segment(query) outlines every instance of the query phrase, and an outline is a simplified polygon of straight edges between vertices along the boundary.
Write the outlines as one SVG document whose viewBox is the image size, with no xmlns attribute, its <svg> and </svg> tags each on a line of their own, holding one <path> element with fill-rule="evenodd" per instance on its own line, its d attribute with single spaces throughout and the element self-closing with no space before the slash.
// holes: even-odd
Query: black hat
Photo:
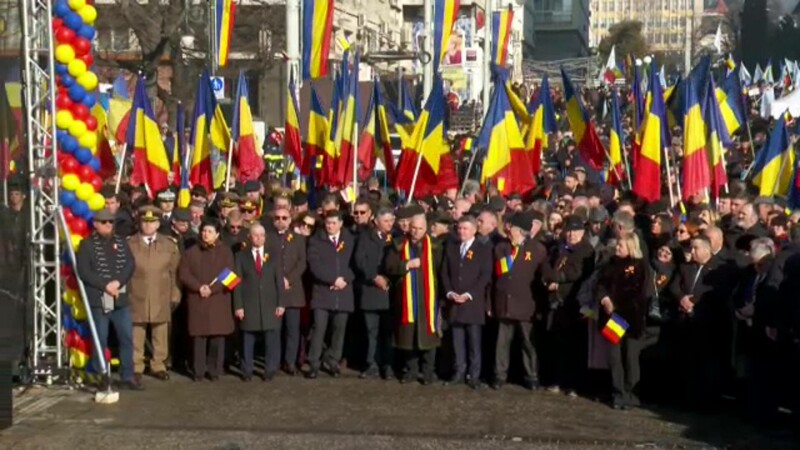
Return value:
<svg viewBox="0 0 800 450">
<path fill-rule="evenodd" d="M 579 217 L 575 215 L 570 215 L 572 216 L 568 216 L 564 222 L 563 231 L 570 231 L 585 230 L 585 222 Z"/>
<path fill-rule="evenodd" d="M 308 195 L 304 192 L 299 190 L 294 192 L 292 199 L 292 204 L 297 205 L 304 205 L 308 203 Z"/>
<path fill-rule="evenodd" d="M 244 183 L 244 188 L 245 192 L 259 192 L 261 187 L 260 184 L 257 180 L 251 180 Z"/>
<path fill-rule="evenodd" d="M 454 203 L 450 198 L 443 195 L 438 197 L 438 205 L 437 209 L 441 210 L 442 211 L 448 211 L 453 209 L 454 207 Z"/>
<path fill-rule="evenodd" d="M 191 214 L 188 208 L 176 208 L 172 213 L 170 217 L 172 221 L 191 222 Z"/>
<path fill-rule="evenodd" d="M 518 212 L 513 215 L 509 221 L 509 224 L 513 227 L 517 227 L 526 231 L 530 230 L 533 222 L 534 218 L 532 214 L 528 212 Z"/>
<path fill-rule="evenodd" d="M 208 192 L 206 188 L 204 186 L 200 185 L 195 185 L 191 190 L 191 196 L 195 196 L 206 197 L 208 196 Z"/>
<path fill-rule="evenodd" d="M 433 224 L 434 223 L 442 224 L 448 226 L 453 225 L 453 220 L 451 216 L 445 212 L 437 211 L 427 215 L 427 219 L 429 223 Z"/>
</svg>

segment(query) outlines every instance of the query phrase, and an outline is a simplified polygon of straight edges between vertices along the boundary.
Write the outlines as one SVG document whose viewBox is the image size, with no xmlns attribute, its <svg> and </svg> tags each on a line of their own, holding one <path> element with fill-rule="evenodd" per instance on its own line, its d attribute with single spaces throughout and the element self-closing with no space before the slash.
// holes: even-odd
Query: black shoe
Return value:
<svg viewBox="0 0 800 450">
<path fill-rule="evenodd" d="M 340 370 L 338 364 L 329 364 L 325 363 L 327 364 L 323 364 L 323 370 L 325 370 L 330 376 L 334 378 L 338 378 L 340 375 Z"/>
<path fill-rule="evenodd" d="M 196 375 L 192 377 L 192 380 L 195 382 L 200 382 L 204 381 L 204 377 L 202 376 Z"/>
<path fill-rule="evenodd" d="M 481 384 L 479 380 L 471 380 L 467 383 L 469 387 L 469 388 L 473 390 L 480 390 L 482 385 Z"/>
<path fill-rule="evenodd" d="M 262 380 L 266 382 L 271 381 L 274 379 L 275 373 L 274 371 L 268 371 L 270 372 L 265 372 L 262 376 Z"/>
<path fill-rule="evenodd" d="M 466 380 L 465 381 L 465 376 L 462 374 L 456 374 L 456 375 L 449 379 L 444 382 L 444 385 L 453 386 L 458 386 L 464 384 Z"/>
<path fill-rule="evenodd" d="M 153 377 L 159 380 L 164 381 L 168 381 L 170 378 L 169 372 L 165 371 L 160 371 L 152 374 Z"/>
<path fill-rule="evenodd" d="M 245 382 L 250 382 L 252 379 L 252 375 L 245 375 L 243 376 L 242 377 L 242 381 Z"/>
<path fill-rule="evenodd" d="M 141 382 L 134 379 L 130 380 L 123 381 L 119 384 L 119 388 L 121 389 L 133 391 L 143 391 L 144 387 Z"/>
<path fill-rule="evenodd" d="M 385 380 L 389 380 L 395 377 L 395 373 L 391 367 L 387 367 L 381 370 L 381 378 Z"/>
<path fill-rule="evenodd" d="M 523 384 L 524 388 L 530 391 L 536 391 L 540 386 L 538 382 L 539 381 L 531 380 L 526 380 Z"/>
<path fill-rule="evenodd" d="M 618 397 L 614 397 L 612 400 L 611 405 L 613 409 L 618 410 L 624 410 L 628 409 L 628 405 L 627 404 L 623 399 Z"/>
<path fill-rule="evenodd" d="M 495 390 L 499 390 L 502 388 L 503 384 L 503 382 L 498 380 L 494 380 L 490 385 L 491 389 Z"/>
<path fill-rule="evenodd" d="M 379 376 L 379 371 L 377 367 L 377 366 L 372 365 L 367 368 L 367 369 L 360 373 L 359 377 L 360 379 L 375 378 Z"/>
<path fill-rule="evenodd" d="M 306 376 L 309 379 L 313 380 L 318 378 L 319 373 L 319 369 L 313 369 L 312 367 Z"/>
<path fill-rule="evenodd" d="M 296 375 L 297 371 L 296 367 L 293 365 L 287 365 L 286 367 L 285 365 L 284 371 L 287 375 L 292 376 Z"/>
<path fill-rule="evenodd" d="M 217 375 L 209 375 L 208 377 L 209 381 L 214 382 L 218 381 L 219 380 L 219 376 Z"/>
<path fill-rule="evenodd" d="M 425 375 L 421 381 L 421 385 L 426 386 L 433 384 L 435 381 L 435 376 L 431 374 L 429 375 Z"/>
</svg>

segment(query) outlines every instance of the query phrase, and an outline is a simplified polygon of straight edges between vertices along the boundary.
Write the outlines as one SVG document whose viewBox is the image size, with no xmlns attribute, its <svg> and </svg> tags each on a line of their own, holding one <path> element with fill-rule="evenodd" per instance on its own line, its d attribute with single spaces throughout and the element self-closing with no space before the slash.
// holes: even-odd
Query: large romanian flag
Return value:
<svg viewBox="0 0 800 450">
<path fill-rule="evenodd" d="M 687 78 L 683 89 L 684 99 L 686 110 L 683 121 L 684 125 L 684 133 L 683 146 L 684 150 L 683 171 L 683 187 L 682 192 L 683 200 L 687 200 L 694 196 L 703 194 L 710 186 L 711 179 L 706 149 L 706 125 L 704 121 L 700 103 L 691 78 Z"/>
<path fill-rule="evenodd" d="M 329 139 L 328 119 L 318 95 L 315 87 L 312 83 L 311 88 L 311 97 L 308 124 L 308 132 L 305 144 L 305 153 L 303 157 L 303 164 L 301 167 L 301 174 L 305 176 L 310 176 L 315 168 L 313 163 L 317 157 L 323 158 Z"/>
<path fill-rule="evenodd" d="M 232 35 L 237 3 L 233 0 L 216 0 L 216 28 L 217 50 L 217 63 L 219 67 L 225 67 L 227 63 Z"/>
<path fill-rule="evenodd" d="M 754 177 L 753 184 L 759 188 L 759 195 L 763 196 L 786 195 L 789 190 L 795 168 L 795 157 L 793 148 L 787 132 L 785 115 L 783 113 L 772 130 L 767 143 L 757 154 L 753 169 Z"/>
<path fill-rule="evenodd" d="M 513 19 L 514 15 L 512 7 L 510 5 L 507 9 L 493 13 L 492 24 L 492 39 L 491 43 L 492 47 L 492 65 L 502 68 L 506 66 Z"/>
<path fill-rule="evenodd" d="M 549 142 L 548 135 L 557 132 L 557 126 L 554 107 L 550 91 L 549 80 L 545 73 L 537 93 L 532 96 L 528 109 L 532 117 L 532 122 L 526 133 L 526 149 L 531 161 L 531 165 L 534 176 L 537 176 L 541 168 L 542 152 L 549 147 Z"/>
<path fill-rule="evenodd" d="M 170 164 L 159 127 L 155 120 L 151 104 L 147 96 L 144 79 L 140 77 L 140 82 L 137 83 L 127 133 L 127 144 L 129 149 L 133 149 L 133 171 L 131 179 L 132 183 L 141 184 L 146 186 L 151 197 L 169 186 L 168 177 L 170 170 Z"/>
<path fill-rule="evenodd" d="M 243 183 L 249 181 L 258 179 L 264 169 L 263 153 L 257 144 L 256 139 L 251 109 L 249 103 L 249 91 L 244 72 L 240 72 L 237 87 L 237 94 L 234 104 L 232 127 L 232 138 L 235 143 L 236 149 L 235 155 L 238 169 L 238 181 Z M 288 136 L 289 132 L 287 127 L 285 135 Z M 299 141 L 299 128 L 297 138 Z"/>
<path fill-rule="evenodd" d="M 434 16 L 433 67 L 434 73 L 438 72 L 441 63 L 444 59 L 449 47 L 450 38 L 460 7 L 460 0 L 434 0 Z"/>
<path fill-rule="evenodd" d="M 612 87 L 612 123 L 609 132 L 609 169 L 606 179 L 609 184 L 619 186 L 626 175 L 626 170 L 623 163 L 622 132 L 622 126 L 618 92 L 616 87 Z"/>
<path fill-rule="evenodd" d="M 209 116 L 211 116 L 211 98 L 213 95 L 207 83 L 201 77 L 198 81 L 191 129 L 192 133 L 191 143 L 192 149 L 192 154 L 189 178 L 192 186 L 203 186 L 209 191 L 213 190 L 213 175 L 211 161 L 211 141 L 209 133 Z"/>
<path fill-rule="evenodd" d="M 284 155 L 290 156 L 297 167 L 302 167 L 303 163 L 302 152 L 302 140 L 300 135 L 299 116 L 297 102 L 295 95 L 295 85 L 291 81 L 288 86 L 287 93 L 285 129 L 284 135 L 283 150 Z"/>
<path fill-rule="evenodd" d="M 732 144 L 731 139 L 726 130 L 720 106 L 715 95 L 707 95 L 705 113 L 707 136 L 707 146 L 708 158 L 711 169 L 711 192 L 714 197 L 718 199 L 720 189 L 728 183 L 727 173 L 725 165 L 724 148 Z M 709 76 L 709 82 L 710 86 L 708 92 L 715 92 L 714 82 Z"/>
<path fill-rule="evenodd" d="M 359 170 L 359 178 L 365 179 L 372 175 L 377 159 L 381 159 L 385 168 L 388 182 L 394 184 L 394 163 L 387 115 L 380 89 L 380 79 L 376 75 L 373 85 L 373 90 L 367 113 L 367 118 L 359 144 L 358 155 L 361 166 Z"/>
<path fill-rule="evenodd" d="M 328 72 L 328 63 L 332 33 L 332 22 L 334 11 L 334 0 L 303 0 L 303 23 L 302 72 L 304 80 L 315 79 L 327 76 Z"/>
<path fill-rule="evenodd" d="M 360 116 L 360 109 L 358 91 L 358 81 L 360 53 L 356 51 L 354 57 L 354 62 L 347 81 L 346 95 L 343 102 L 337 126 L 335 144 L 337 152 L 335 186 L 345 186 L 353 181 L 353 168 L 354 160 L 357 156 L 354 146 L 358 121 Z"/>
<path fill-rule="evenodd" d="M 666 140 L 665 128 L 667 124 L 666 114 L 663 96 L 654 66 L 652 66 L 649 87 L 652 100 L 650 108 L 644 120 L 640 154 L 637 163 L 633 187 L 633 192 L 640 197 L 650 202 L 657 201 L 661 195 L 661 155 L 664 148 L 669 144 Z"/>
<path fill-rule="evenodd" d="M 561 71 L 568 118 L 577 146 L 584 160 L 595 170 L 601 170 L 605 160 L 605 150 L 601 142 L 594 126 L 587 112 L 584 108 L 580 99 L 576 93 L 572 83 L 562 66 Z M 663 105 L 663 98 L 661 102 Z"/>
</svg>

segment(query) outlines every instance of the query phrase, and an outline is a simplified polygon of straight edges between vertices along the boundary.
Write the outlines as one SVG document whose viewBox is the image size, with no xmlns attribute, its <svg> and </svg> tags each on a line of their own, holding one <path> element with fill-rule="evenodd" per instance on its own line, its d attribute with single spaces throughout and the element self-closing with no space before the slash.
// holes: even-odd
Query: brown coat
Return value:
<svg viewBox="0 0 800 450">
<path fill-rule="evenodd" d="M 286 307 L 297 308 L 301 308 L 305 306 L 306 302 L 306 296 L 303 283 L 303 274 L 306 272 L 307 264 L 306 258 L 307 246 L 305 237 L 297 234 L 292 231 L 287 231 L 282 235 L 275 233 L 274 239 L 280 242 L 281 248 L 281 255 L 283 263 L 282 271 L 283 275 L 290 283 L 290 289 L 284 290 L 282 293 Z M 280 284 L 283 286 L 283 279 Z"/>
<path fill-rule="evenodd" d="M 128 239 L 128 243 L 135 260 L 135 268 L 129 284 L 129 292 L 131 319 L 133 323 L 165 323 L 170 321 L 172 309 L 179 303 L 181 294 L 177 280 L 177 271 L 180 260 L 180 253 L 176 243 L 173 239 L 164 235 L 157 235 L 151 246 L 146 244 L 141 234 L 137 233 Z"/>
<path fill-rule="evenodd" d="M 526 322 L 532 321 L 536 310 L 536 304 L 534 296 L 536 279 L 541 266 L 546 261 L 547 255 L 545 247 L 535 239 L 527 239 L 519 249 L 510 271 L 502 275 L 497 272 L 498 261 L 502 258 L 513 255 L 513 246 L 510 241 L 506 240 L 499 242 L 494 249 L 495 279 L 493 301 L 493 315 L 498 319 L 512 320 Z"/>
<path fill-rule="evenodd" d="M 219 241 L 212 247 L 208 248 L 203 244 L 199 244 L 187 250 L 179 267 L 179 279 L 185 288 L 188 313 L 188 331 L 190 336 L 222 336 L 231 334 L 234 330 L 233 315 L 230 292 L 219 282 L 210 285 L 223 269 L 234 270 L 234 259 L 231 251 L 223 242 Z M 199 293 L 200 287 L 204 285 L 209 285 L 213 294 L 207 298 L 202 298 Z"/>
</svg>

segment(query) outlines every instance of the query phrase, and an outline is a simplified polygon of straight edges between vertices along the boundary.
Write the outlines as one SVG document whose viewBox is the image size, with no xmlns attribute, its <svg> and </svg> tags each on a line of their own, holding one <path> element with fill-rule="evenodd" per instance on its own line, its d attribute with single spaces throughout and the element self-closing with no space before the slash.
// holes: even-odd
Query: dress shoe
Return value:
<svg viewBox="0 0 800 450">
<path fill-rule="evenodd" d="M 145 389 L 142 383 L 134 378 L 134 379 L 122 381 L 119 385 L 120 390 L 121 389 L 135 391 L 141 391 Z"/>
<path fill-rule="evenodd" d="M 313 369 L 313 368 L 308 372 L 307 377 L 307 378 L 313 380 L 318 378 L 319 370 L 320 369 Z"/>
<path fill-rule="evenodd" d="M 297 371 L 296 367 L 293 365 L 287 365 L 286 367 L 285 365 L 284 371 L 287 375 L 292 376 L 296 375 Z"/>
<path fill-rule="evenodd" d="M 503 382 L 498 380 L 493 380 L 490 386 L 493 390 L 499 390 L 502 388 L 503 384 Z"/>
<path fill-rule="evenodd" d="M 164 381 L 168 381 L 170 378 L 169 372 L 165 371 L 160 371 L 152 374 L 153 377 L 159 380 Z"/>
<path fill-rule="evenodd" d="M 262 376 L 262 380 L 266 382 L 271 381 L 272 381 L 275 375 L 275 372 L 273 371 L 267 371 L 269 372 L 265 372 Z"/>
<path fill-rule="evenodd" d="M 395 377 L 395 374 L 392 368 L 387 366 L 381 370 L 381 378 L 385 380 L 389 380 Z"/>
<path fill-rule="evenodd" d="M 331 377 L 338 378 L 340 375 L 340 370 L 338 364 L 334 364 L 327 363 L 323 364 L 323 370 L 325 370 Z"/>
<path fill-rule="evenodd" d="M 252 379 L 252 375 L 243 375 L 242 377 L 242 381 L 245 382 L 250 382 Z"/>
<path fill-rule="evenodd" d="M 571 389 L 570 389 L 566 391 L 566 396 L 573 399 L 578 398 L 577 392 L 575 390 Z"/>
<path fill-rule="evenodd" d="M 527 380 L 523 382 L 523 387 L 528 390 L 531 391 L 536 391 L 540 386 L 538 382 L 539 381 L 531 380 Z"/>
<path fill-rule="evenodd" d="M 465 376 L 462 374 L 457 374 L 450 378 L 451 379 L 445 381 L 443 385 L 452 386 L 457 386 L 465 383 Z"/>
<path fill-rule="evenodd" d="M 468 387 L 473 390 L 480 390 L 482 385 L 481 384 L 479 380 L 471 380 L 467 383 L 468 385 Z"/>
<path fill-rule="evenodd" d="M 196 375 L 192 377 L 192 380 L 195 382 L 200 382 L 204 381 L 204 377 L 202 376 Z"/>
<path fill-rule="evenodd" d="M 217 375 L 209 375 L 208 377 L 209 381 L 214 382 L 218 381 L 219 380 L 219 376 Z"/>
</svg>

